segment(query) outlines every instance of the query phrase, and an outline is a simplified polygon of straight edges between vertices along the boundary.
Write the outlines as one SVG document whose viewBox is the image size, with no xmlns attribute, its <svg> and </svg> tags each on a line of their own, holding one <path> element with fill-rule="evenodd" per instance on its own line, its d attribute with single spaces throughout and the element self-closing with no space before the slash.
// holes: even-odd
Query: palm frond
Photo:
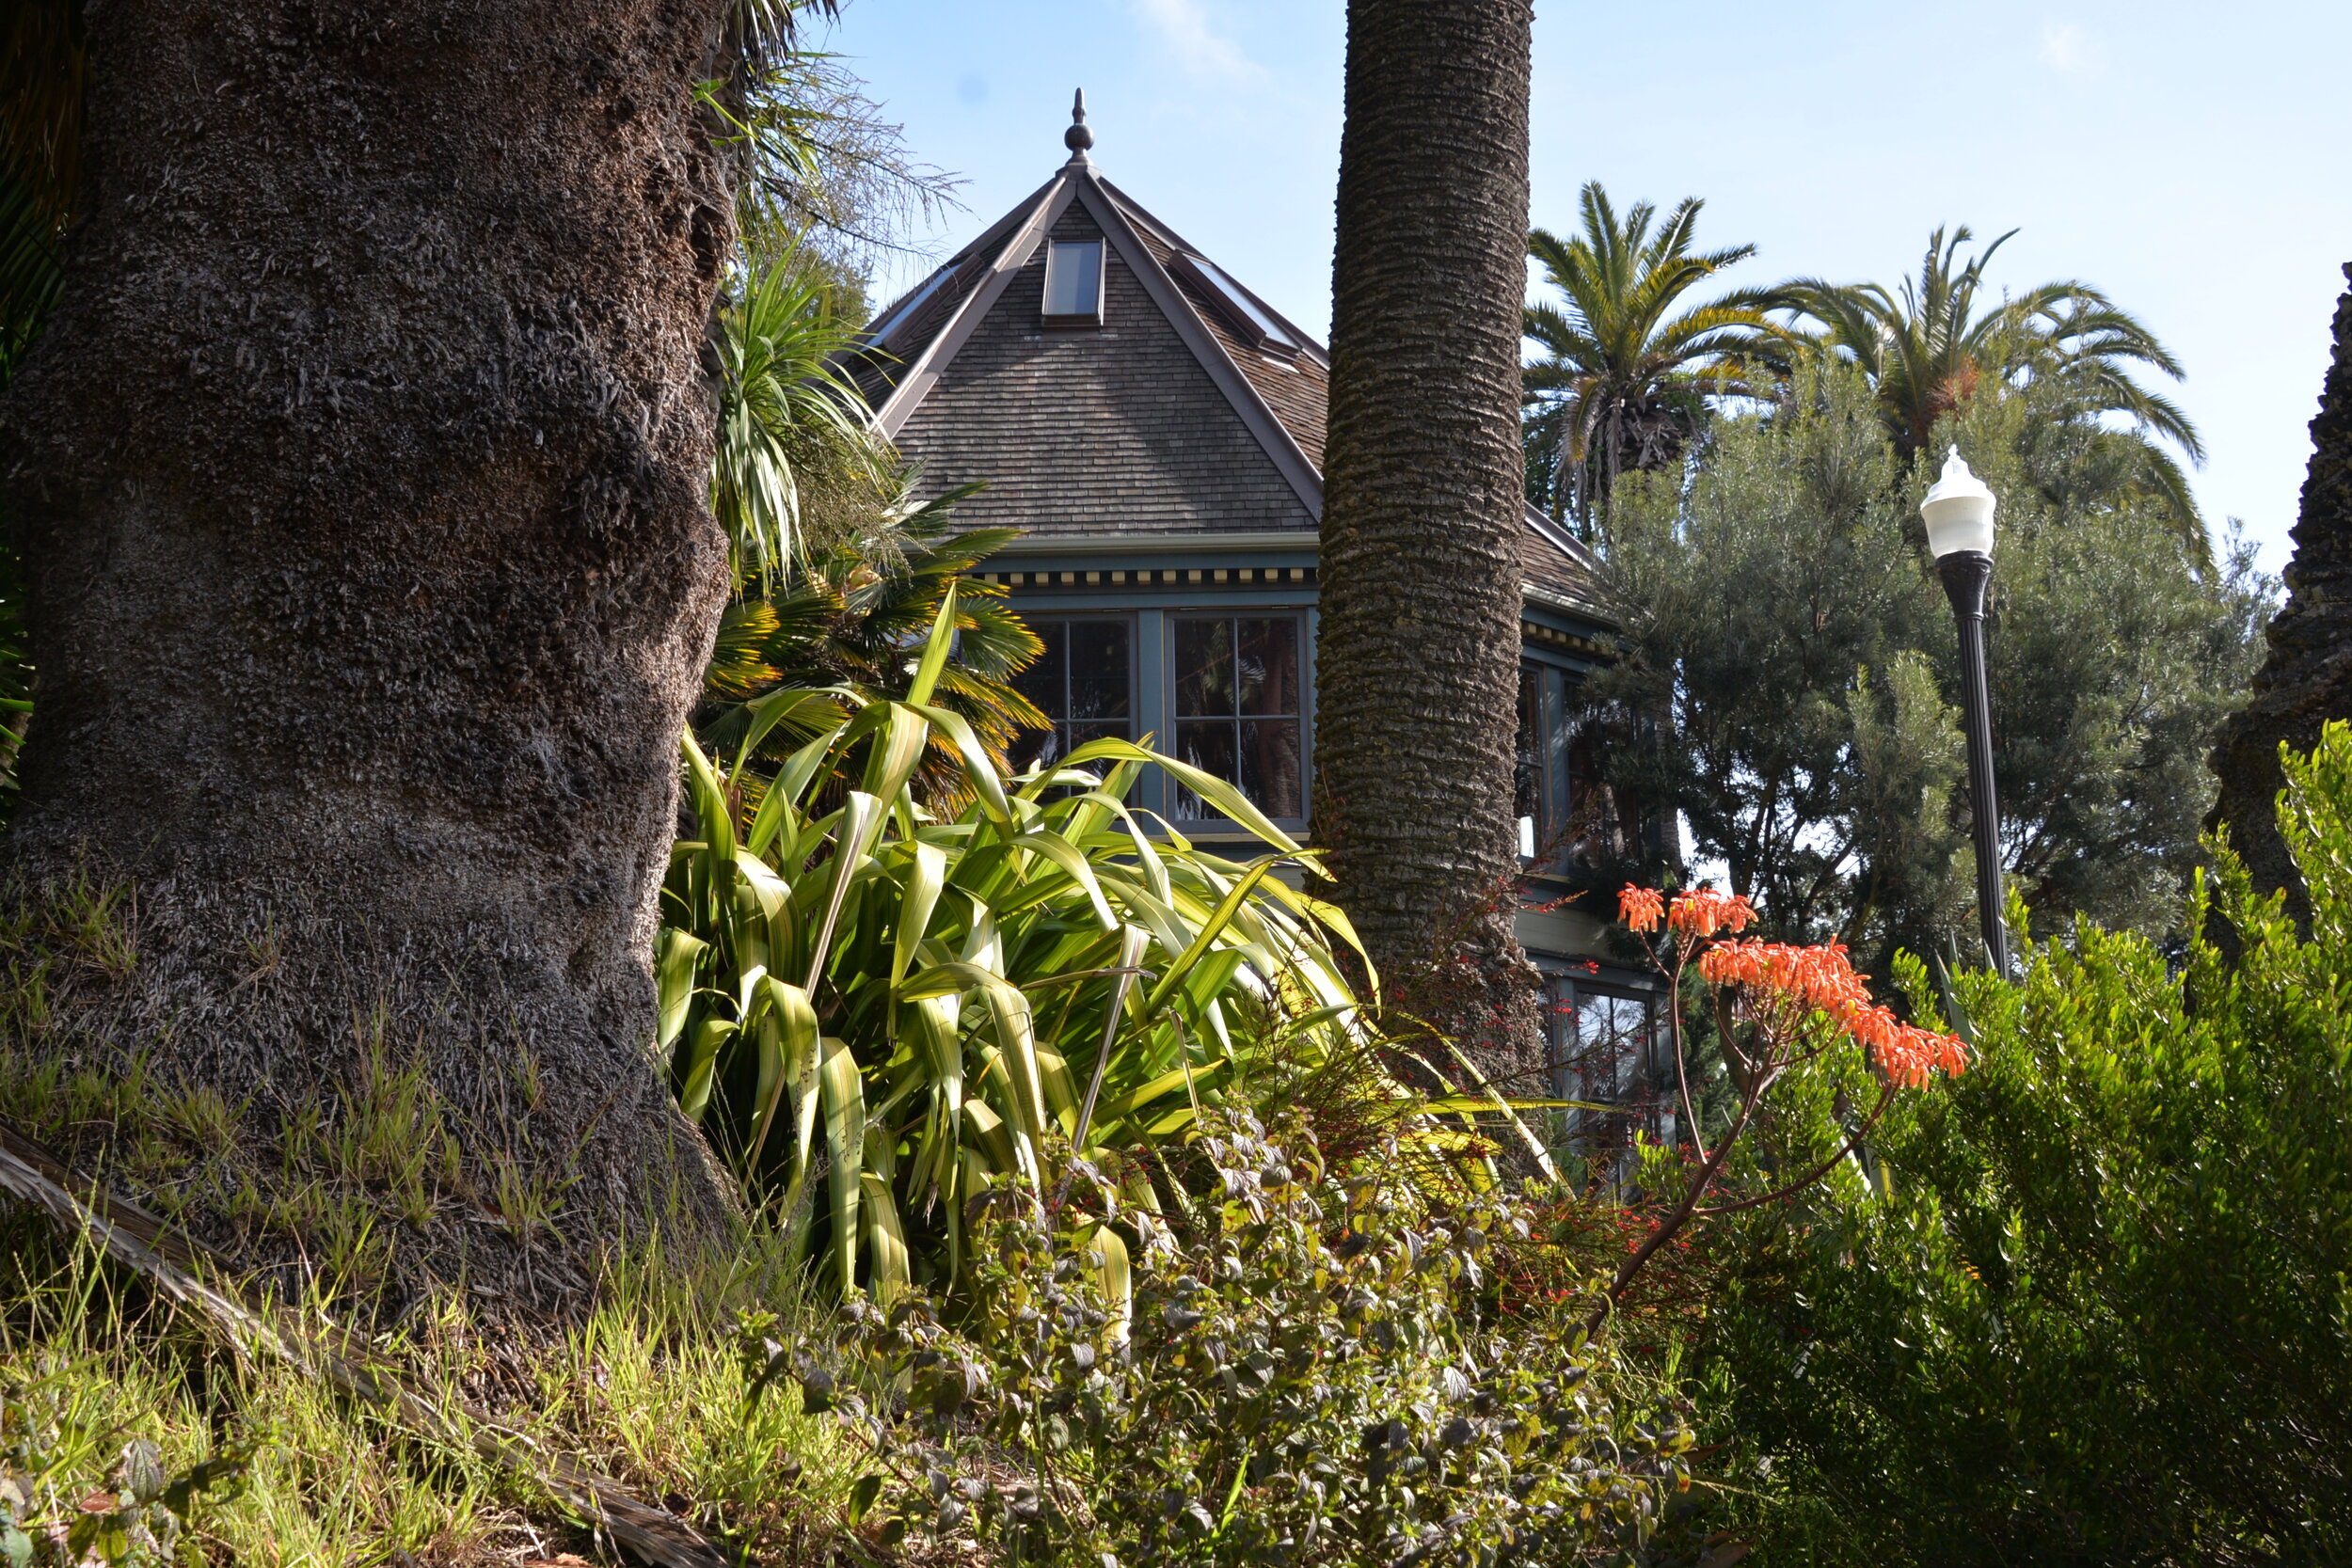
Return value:
<svg viewBox="0 0 2352 1568">
<path fill-rule="evenodd" d="M 1541 228 L 1531 230 L 1528 250 L 1561 300 L 1528 307 L 1522 331 L 1540 352 L 1523 370 L 1532 467 L 1543 505 L 1560 515 L 1572 509 L 1588 532 L 1592 511 L 1624 470 L 1669 465 L 1680 453 L 1711 397 L 1747 397 L 1784 368 L 1803 346 L 1766 312 L 1786 308 L 1782 289 L 1737 289 L 1700 305 L 1685 304 L 1691 292 L 1756 252 L 1748 244 L 1698 252 L 1692 248 L 1703 200 L 1686 197 L 1660 220 L 1654 204 L 1638 201 L 1620 214 L 1598 181 L 1579 192 L 1579 231 L 1567 237 Z"/>
<path fill-rule="evenodd" d="M 1926 449 L 1936 423 L 1985 387 L 2019 387 L 2039 380 L 2066 392 L 2077 416 L 2094 420 L 2112 415 L 2131 420 L 2137 438 L 2162 462 L 2146 466 L 2150 485 L 2180 518 L 2196 518 L 2177 465 L 2153 444 L 2169 440 L 2196 463 L 2203 462 L 2204 443 L 2184 409 L 2134 379 L 2132 367 L 2145 367 L 2178 381 L 2183 367 L 2145 324 L 2088 283 L 2071 278 L 2043 282 L 1980 311 L 1977 306 L 1990 261 L 2018 230 L 2007 230 L 1973 256 L 1963 254 L 1974 234 L 1965 225 L 1932 231 L 1916 276 L 1903 280 L 1897 293 L 1872 283 L 1836 285 L 1817 277 L 1793 280 L 1776 309 L 1787 314 L 1793 347 L 1854 362 L 1873 385 L 1890 435 L 1906 455 Z"/>
</svg>

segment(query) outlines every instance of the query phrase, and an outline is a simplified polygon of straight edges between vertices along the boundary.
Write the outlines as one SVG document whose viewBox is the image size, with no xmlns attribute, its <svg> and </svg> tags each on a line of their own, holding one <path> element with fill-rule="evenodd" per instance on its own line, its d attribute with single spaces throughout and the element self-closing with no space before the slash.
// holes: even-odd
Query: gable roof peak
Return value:
<svg viewBox="0 0 2352 1568">
<path fill-rule="evenodd" d="M 1088 125 L 1084 90 L 1080 87 L 1075 90 L 1073 110 L 1073 122 L 1064 134 L 1063 142 L 1072 153 L 1067 165 L 1073 166 L 1085 166 L 1091 164 L 1087 152 L 1094 144 L 1094 135 Z"/>
</svg>

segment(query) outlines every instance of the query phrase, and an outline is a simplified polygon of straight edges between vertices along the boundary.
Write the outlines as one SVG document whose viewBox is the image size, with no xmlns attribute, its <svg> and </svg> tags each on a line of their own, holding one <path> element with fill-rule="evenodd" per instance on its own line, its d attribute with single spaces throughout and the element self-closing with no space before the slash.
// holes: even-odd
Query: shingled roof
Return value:
<svg viewBox="0 0 2352 1568">
<path fill-rule="evenodd" d="M 854 369 L 886 433 L 942 486 L 979 478 L 989 487 L 958 510 L 971 523 L 1019 526 L 1036 539 L 1306 532 L 1320 519 L 1329 363 L 1325 348 L 1104 178 L 1090 158 L 1081 105 L 1069 161 L 1045 183 L 881 314 L 861 348 Z M 1105 241 L 1103 325 L 1074 332 L 1041 323 L 1048 240 Z M 1581 546 L 1530 507 L 1520 550 L 1530 598 L 1569 600 L 1591 613 L 1597 565 Z"/>
</svg>

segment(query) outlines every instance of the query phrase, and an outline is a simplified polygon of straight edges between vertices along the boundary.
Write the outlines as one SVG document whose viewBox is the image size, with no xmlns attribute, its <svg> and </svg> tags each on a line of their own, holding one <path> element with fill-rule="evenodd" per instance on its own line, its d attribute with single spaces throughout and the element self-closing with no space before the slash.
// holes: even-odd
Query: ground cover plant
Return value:
<svg viewBox="0 0 2352 1568">
<path fill-rule="evenodd" d="M 1306 1117 L 1267 1129 L 1247 1114 L 1212 1115 L 1194 1130 L 1210 1176 L 1207 1190 L 1163 1220 L 1123 1205 L 1115 1174 L 1087 1168 L 1051 1208 L 1012 1181 L 998 1182 L 976 1203 L 972 1296 L 960 1306 L 912 1293 L 889 1307 L 853 1301 L 838 1333 L 788 1341 L 749 1323 L 746 1350 L 762 1381 L 837 1418 L 874 1456 L 856 1496 L 890 1539 L 982 1550 L 1007 1562 L 1314 1564 L 1692 1561 L 1707 1546 L 1686 1457 L 1692 1439 L 1687 1412 L 1587 1337 L 1578 1302 L 1532 1310 L 1495 1290 L 1493 1255 L 1529 1242 L 1529 1212 L 1500 1188 L 1458 1190 L 1400 1145 L 1327 1165 Z"/>
<path fill-rule="evenodd" d="M 240 1354 L 205 1321 L 28 1212 L 6 1217 L 6 1273 L 0 1273 L 0 1560 L 16 1563 L 5 1530 L 23 1530 L 31 1561 L 83 1564 L 88 1547 L 104 1562 L 422 1563 L 516 1563 L 600 1551 L 588 1519 L 521 1467 L 489 1463 L 470 1439 L 476 1419 L 527 1451 L 564 1454 L 757 1560 L 821 1560 L 851 1478 L 832 1433 L 783 1404 L 750 1405 L 732 1338 L 732 1312 L 749 1300 L 788 1305 L 794 1298 L 647 1254 L 615 1259 L 593 1307 L 565 1327 L 497 1316 L 497 1306 L 463 1288 L 436 1294 L 371 1345 L 443 1419 L 428 1432 L 278 1359 Z M 326 1333 L 331 1317 L 314 1297 L 296 1315 Z"/>
<path fill-rule="evenodd" d="M 2280 827 L 2312 894 L 2308 935 L 2251 884 L 2226 849 L 2186 903 L 2185 954 L 2085 924 L 2025 950 L 2020 983 L 1960 976 L 1953 1016 L 1972 1027 L 1976 1063 L 1965 1078 L 1890 1110 L 1848 1179 L 1804 1204 L 1751 1217 L 1700 1343 L 1708 1411 L 1765 1475 L 1755 1526 L 1768 1560 L 1933 1564 L 2334 1562 L 2352 1548 L 2345 1466 L 2352 1440 L 2352 1064 L 2343 1017 L 2352 975 L 2352 732 L 2333 723 L 2309 759 L 2290 757 Z M 1924 1013 L 1946 1005 L 1915 967 L 1911 1006 Z"/>
</svg>

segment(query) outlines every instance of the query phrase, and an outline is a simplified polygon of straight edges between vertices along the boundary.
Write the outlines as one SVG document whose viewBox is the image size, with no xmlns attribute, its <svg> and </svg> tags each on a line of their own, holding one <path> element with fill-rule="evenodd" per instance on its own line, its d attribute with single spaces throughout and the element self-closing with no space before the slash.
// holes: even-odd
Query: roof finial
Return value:
<svg viewBox="0 0 2352 1568">
<path fill-rule="evenodd" d="M 1072 152 L 1071 162 L 1074 164 L 1088 163 L 1087 151 L 1094 143 L 1094 135 L 1088 124 L 1083 87 L 1075 91 L 1073 111 L 1073 122 L 1064 135 L 1065 145 Z"/>
</svg>

